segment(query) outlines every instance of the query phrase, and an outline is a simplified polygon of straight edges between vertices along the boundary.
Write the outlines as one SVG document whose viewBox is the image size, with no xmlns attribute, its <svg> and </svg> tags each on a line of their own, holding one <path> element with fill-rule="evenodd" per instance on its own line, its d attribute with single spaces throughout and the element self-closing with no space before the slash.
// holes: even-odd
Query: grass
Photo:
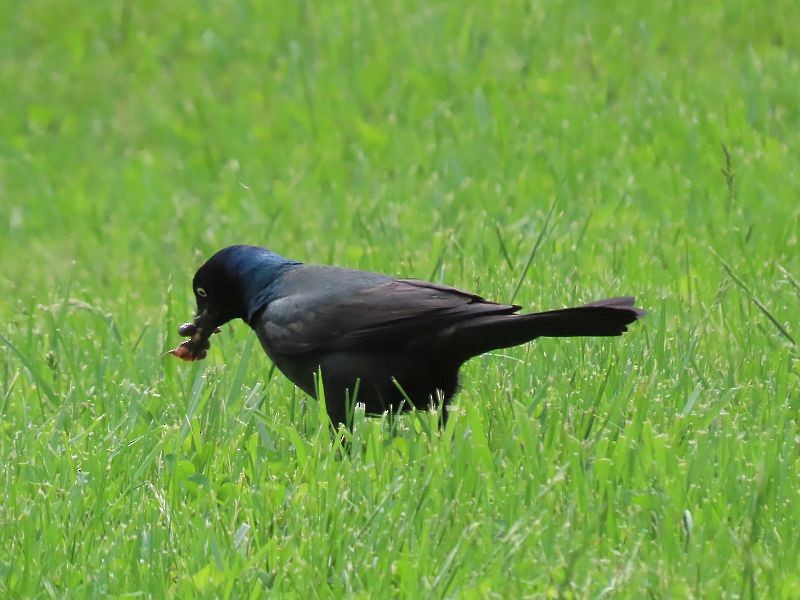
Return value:
<svg viewBox="0 0 800 600">
<path fill-rule="evenodd" d="M 800 593 L 798 410 L 800 406 L 800 205 L 800 87 L 799 6 L 787 0 L 760 5 L 738 0 L 699 3 L 443 2 L 84 2 L 39 0 L 1 5 L 0 229 L 0 590 L 5 597 L 194 596 L 399 597 L 797 597 Z M 540 310 L 630 292 L 651 315 L 621 339 L 548 340 L 474 360 L 463 370 L 464 384 L 446 431 L 437 434 L 434 415 L 412 415 L 395 423 L 358 417 L 349 456 L 333 449 L 316 403 L 295 390 L 271 365 L 242 323 L 227 326 L 204 363 L 186 366 L 161 355 L 179 341 L 175 328 L 192 314 L 191 274 L 212 251 L 233 242 L 257 242 L 294 258 L 438 280 Z"/>
</svg>

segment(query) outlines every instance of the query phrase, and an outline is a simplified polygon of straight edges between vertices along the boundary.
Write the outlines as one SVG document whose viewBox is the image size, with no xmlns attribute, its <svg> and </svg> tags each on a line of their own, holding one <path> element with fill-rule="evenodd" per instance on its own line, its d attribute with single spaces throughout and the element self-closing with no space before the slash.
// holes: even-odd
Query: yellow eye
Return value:
<svg viewBox="0 0 800 600">
<path fill-rule="evenodd" d="M 204 288 L 200 287 L 199 286 L 196 290 L 196 294 L 199 296 L 204 298 L 207 297 L 207 293 Z"/>
</svg>

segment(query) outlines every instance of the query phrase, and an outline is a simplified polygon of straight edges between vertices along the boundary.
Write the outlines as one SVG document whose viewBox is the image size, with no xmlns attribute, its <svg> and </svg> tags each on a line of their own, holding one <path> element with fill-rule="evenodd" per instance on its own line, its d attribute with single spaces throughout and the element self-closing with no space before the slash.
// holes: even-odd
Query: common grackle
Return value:
<svg viewBox="0 0 800 600">
<path fill-rule="evenodd" d="M 316 397 L 317 372 L 321 374 L 328 414 L 334 426 L 350 419 L 353 401 L 363 403 L 369 415 L 441 406 L 442 421 L 446 421 L 448 403 L 457 391 L 459 367 L 470 358 L 495 349 L 519 345 L 539 337 L 586 336 L 618 336 L 627 330 L 628 325 L 644 315 L 631 297 L 612 298 L 577 307 L 519 315 L 520 306 L 490 302 L 474 294 L 440 284 L 330 266 L 306 265 L 257 246 L 237 245 L 220 250 L 198 269 L 192 282 L 198 309 L 193 323 L 182 324 L 179 333 L 190 338 L 170 352 L 187 361 L 206 358 L 210 337 L 220 325 L 240 317 L 255 331 L 264 349 L 279 370 L 306 393 Z"/>
</svg>

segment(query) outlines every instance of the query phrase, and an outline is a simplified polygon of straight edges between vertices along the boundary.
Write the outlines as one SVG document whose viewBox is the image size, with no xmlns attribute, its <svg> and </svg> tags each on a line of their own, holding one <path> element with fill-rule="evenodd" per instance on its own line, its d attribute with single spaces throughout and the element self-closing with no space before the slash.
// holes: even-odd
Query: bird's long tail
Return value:
<svg viewBox="0 0 800 600">
<path fill-rule="evenodd" d="M 462 348 L 472 356 L 492 350 L 519 345 L 540 337 L 607 336 L 618 336 L 627 331 L 627 326 L 646 314 L 644 310 L 634 307 L 634 297 L 618 297 L 598 301 L 582 306 L 536 313 L 495 315 L 478 318 L 461 326 L 456 337 Z"/>
</svg>

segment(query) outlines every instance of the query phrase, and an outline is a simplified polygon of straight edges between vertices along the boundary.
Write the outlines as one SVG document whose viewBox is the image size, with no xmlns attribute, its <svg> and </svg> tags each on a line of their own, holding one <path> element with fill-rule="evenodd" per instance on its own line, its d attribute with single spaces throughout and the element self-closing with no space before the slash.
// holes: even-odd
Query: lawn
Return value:
<svg viewBox="0 0 800 600">
<path fill-rule="evenodd" d="M 795 597 L 800 596 L 800 167 L 800 4 L 792 0 L 684 2 L 457 1 L 195 2 L 37 0 L 0 3 L 0 454 L 0 594 L 4 597 L 500 597 Z M 162 354 L 180 341 L 176 328 L 193 315 L 192 273 L 208 255 L 227 244 L 261 244 L 289 257 L 439 281 L 533 309 L 554 308 L 627 293 L 650 313 L 621 338 L 548 339 L 474 359 L 463 370 L 463 385 L 446 429 L 438 433 L 435 415 L 413 414 L 392 422 L 358 415 L 347 453 L 331 439 L 317 404 L 276 372 L 243 322 L 227 324 L 205 361 L 188 365 Z"/>
</svg>

